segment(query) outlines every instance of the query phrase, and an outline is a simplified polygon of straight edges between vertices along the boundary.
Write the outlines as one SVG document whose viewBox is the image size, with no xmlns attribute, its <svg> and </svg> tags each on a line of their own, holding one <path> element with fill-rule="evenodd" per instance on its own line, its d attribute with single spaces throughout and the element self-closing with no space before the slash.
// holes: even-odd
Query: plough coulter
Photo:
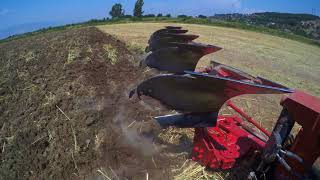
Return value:
<svg viewBox="0 0 320 180">
<path fill-rule="evenodd" d="M 320 100 L 315 97 L 301 91 L 292 89 L 260 77 L 255 77 L 238 69 L 213 61 L 207 68 L 196 69 L 198 61 L 205 55 L 221 50 L 221 47 L 193 42 L 199 35 L 185 34 L 189 32 L 181 27 L 169 26 L 154 33 L 150 38 L 146 52 L 152 52 L 141 62 L 141 66 L 153 68 L 166 73 L 145 80 L 129 93 L 130 98 L 136 94 L 140 98 L 145 95 L 157 100 L 167 107 L 179 113 L 154 118 L 163 127 L 195 128 L 193 149 L 191 156 L 193 160 L 210 169 L 228 170 L 246 164 L 248 172 L 244 178 L 253 179 L 315 179 L 316 176 L 312 168 L 314 163 L 320 154 Z M 281 102 L 283 109 L 272 132 L 268 132 L 253 119 L 232 103 L 231 98 L 246 94 L 285 94 Z M 232 115 L 226 116 L 217 114 L 224 103 L 240 115 Z M 294 138 L 292 134 L 292 128 L 296 122 L 302 127 Z"/>
</svg>

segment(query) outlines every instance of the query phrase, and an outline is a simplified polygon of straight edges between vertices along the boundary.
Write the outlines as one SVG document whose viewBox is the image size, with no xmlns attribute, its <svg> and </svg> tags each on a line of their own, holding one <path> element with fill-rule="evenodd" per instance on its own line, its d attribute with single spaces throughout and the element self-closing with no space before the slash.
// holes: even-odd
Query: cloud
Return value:
<svg viewBox="0 0 320 180">
<path fill-rule="evenodd" d="M 0 16 L 4 16 L 10 13 L 11 12 L 7 9 L 0 9 Z"/>
</svg>

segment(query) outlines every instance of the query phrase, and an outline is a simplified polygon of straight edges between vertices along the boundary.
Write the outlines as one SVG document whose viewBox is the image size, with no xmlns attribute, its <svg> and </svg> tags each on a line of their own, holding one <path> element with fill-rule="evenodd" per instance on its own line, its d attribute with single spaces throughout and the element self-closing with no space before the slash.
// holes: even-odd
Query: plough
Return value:
<svg viewBox="0 0 320 180">
<path fill-rule="evenodd" d="M 130 92 L 130 98 L 136 94 L 139 99 L 143 96 L 148 96 L 157 100 L 170 109 L 175 110 L 180 113 L 155 117 L 156 121 L 163 127 L 195 128 L 194 141 L 191 158 L 207 168 L 225 170 L 234 168 L 246 162 L 248 171 L 246 179 L 317 179 L 312 167 L 320 154 L 320 99 L 301 91 L 292 89 L 260 77 L 255 77 L 238 69 L 213 61 L 207 68 L 196 69 L 198 61 L 205 55 L 221 50 L 221 47 L 193 42 L 199 35 L 185 34 L 189 31 L 181 27 L 169 26 L 153 33 L 148 42 L 149 46 L 146 48 L 146 52 L 152 52 L 139 64 L 165 72 L 143 82 Z M 281 102 L 283 109 L 272 132 L 268 131 L 262 127 L 252 118 L 232 103 L 231 98 L 245 94 L 285 94 Z M 218 114 L 224 103 L 240 115 L 232 115 L 226 116 Z M 295 122 L 302 127 L 295 137 L 291 134 Z"/>
</svg>

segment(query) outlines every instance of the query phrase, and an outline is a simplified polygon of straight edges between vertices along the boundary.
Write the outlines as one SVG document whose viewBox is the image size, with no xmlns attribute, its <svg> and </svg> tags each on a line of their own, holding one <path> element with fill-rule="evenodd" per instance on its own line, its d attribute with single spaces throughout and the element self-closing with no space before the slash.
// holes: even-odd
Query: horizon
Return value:
<svg viewBox="0 0 320 180">
<path fill-rule="evenodd" d="M 13 35 L 33 31 L 38 29 L 75 23 L 85 22 L 94 19 L 101 19 L 109 17 L 109 12 L 113 4 L 117 3 L 121 3 L 125 10 L 125 14 L 132 15 L 135 0 L 113 0 L 109 1 L 95 0 L 89 2 L 84 0 L 73 0 L 65 1 L 61 0 L 51 1 L 32 0 L 27 2 L 15 0 L 5 0 L 0 2 L 0 40 Z M 212 16 L 216 14 L 234 14 L 232 13 L 249 14 L 263 12 L 276 12 L 283 13 L 306 14 L 312 14 L 319 17 L 320 13 L 320 2 L 312 1 L 307 3 L 300 1 L 280 0 L 282 1 L 271 0 L 267 1 L 251 0 L 187 0 L 183 2 L 176 0 L 145 0 L 144 9 L 144 14 L 170 14 L 175 17 L 182 14 L 190 16 L 197 16 L 199 15 Z"/>
</svg>

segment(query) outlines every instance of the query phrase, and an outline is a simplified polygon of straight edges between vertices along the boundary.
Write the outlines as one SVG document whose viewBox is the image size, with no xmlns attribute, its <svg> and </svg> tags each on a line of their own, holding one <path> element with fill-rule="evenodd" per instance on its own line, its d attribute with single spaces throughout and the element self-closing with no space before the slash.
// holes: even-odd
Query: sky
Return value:
<svg viewBox="0 0 320 180">
<path fill-rule="evenodd" d="M 92 19 L 100 19 L 109 16 L 109 11 L 114 3 L 121 3 L 124 7 L 126 14 L 132 14 L 135 0 L 50 0 L 0 0 L 0 38 L 4 38 L 3 31 L 10 34 L 10 30 L 15 31 L 19 30 L 22 32 L 27 31 L 28 27 L 31 30 L 43 27 L 53 26 L 86 21 Z M 320 15 L 320 0 L 145 0 L 145 4 L 144 8 L 145 14 L 156 14 L 161 13 L 165 14 L 169 13 L 175 16 L 181 14 L 183 14 L 195 16 L 200 14 L 207 15 L 212 15 L 222 13 L 243 13 L 266 12 L 264 11 L 273 12 L 306 13 Z"/>
</svg>

